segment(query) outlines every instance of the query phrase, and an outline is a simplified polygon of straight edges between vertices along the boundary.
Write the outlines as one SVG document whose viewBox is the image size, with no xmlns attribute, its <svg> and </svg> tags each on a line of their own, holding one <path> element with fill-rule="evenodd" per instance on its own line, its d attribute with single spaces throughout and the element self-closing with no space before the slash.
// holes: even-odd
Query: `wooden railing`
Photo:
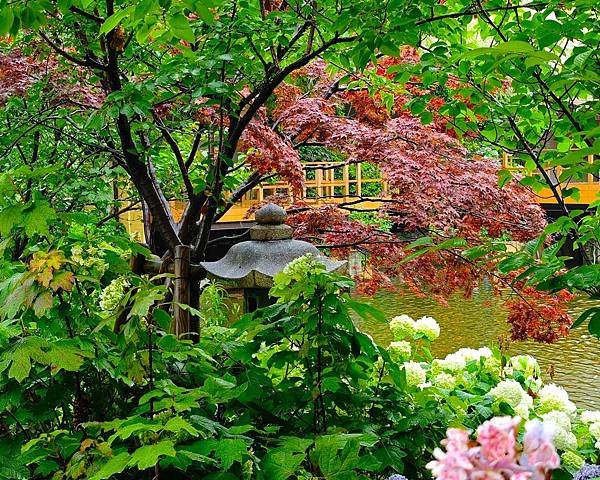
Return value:
<svg viewBox="0 0 600 480">
<path fill-rule="evenodd" d="M 309 162 L 303 164 L 305 168 L 305 183 L 301 193 L 297 194 L 288 183 L 282 181 L 266 182 L 252 189 L 221 218 L 219 222 L 237 222 L 248 220 L 247 210 L 255 204 L 277 194 L 284 203 L 293 203 L 299 199 L 310 204 L 339 203 L 365 196 L 374 197 L 389 197 L 389 185 L 381 179 L 379 172 L 374 165 L 369 164 L 371 172 L 367 172 L 361 163 L 351 165 L 333 162 Z M 132 210 L 127 212 L 120 217 L 129 232 L 135 233 L 140 239 L 144 239 L 142 215 L 140 210 Z M 179 201 L 171 201 L 170 205 L 176 220 L 179 220 L 186 203 Z M 377 206 L 377 202 L 365 202 L 355 208 L 373 208 Z"/>
<path fill-rule="evenodd" d="M 287 183 L 282 181 L 266 182 L 256 187 L 249 192 L 221 218 L 219 222 L 239 222 L 247 219 L 247 211 L 252 205 L 276 194 L 285 202 L 291 203 L 300 200 L 310 204 L 339 203 L 362 197 L 389 197 L 391 187 L 380 176 L 377 169 L 371 164 L 369 175 L 365 174 L 365 167 L 360 163 L 348 165 L 343 163 L 327 162 L 309 162 L 304 164 L 306 173 L 305 185 L 301 194 L 295 193 Z M 572 197 L 567 198 L 567 204 L 589 204 L 598 199 L 600 191 L 600 182 L 590 174 L 585 174 L 584 178 L 570 179 L 561 183 L 561 188 L 577 187 L 581 193 L 578 200 Z M 142 215 L 140 211 L 134 210 L 121 215 L 121 220 L 130 232 L 136 232 L 143 239 Z M 538 193 L 538 203 L 545 204 L 557 203 L 549 188 L 544 188 Z M 520 167 L 505 152 L 502 158 L 502 167 L 516 172 L 524 170 Z M 183 202 L 175 201 L 170 204 L 176 219 L 181 215 L 185 206 Z M 375 201 L 361 203 L 357 208 L 373 209 L 379 204 Z M 552 179 L 557 180 L 562 172 L 561 168 L 556 168 L 549 172 Z M 596 160 L 591 154 L 587 159 L 591 164 Z"/>
<path fill-rule="evenodd" d="M 549 178 L 562 190 L 570 188 L 575 188 L 579 190 L 579 198 L 572 196 L 565 198 L 565 202 L 569 204 L 576 204 L 587 205 L 599 199 L 600 189 L 600 181 L 590 173 L 585 173 L 580 176 L 563 179 L 561 177 L 565 169 L 558 167 L 554 167 L 546 170 Z M 557 203 L 549 187 L 545 187 L 536 193 L 539 204 L 553 204 Z M 502 160 L 502 167 L 515 172 L 524 172 L 524 167 L 517 165 L 508 153 L 504 152 Z M 598 162 L 598 158 L 593 155 L 586 155 L 587 162 L 591 164 Z M 534 170 L 533 174 L 537 174 Z"/>
<path fill-rule="evenodd" d="M 264 183 L 256 187 L 245 195 L 239 203 L 246 207 L 273 195 L 280 195 L 288 198 L 290 203 L 300 199 L 308 203 L 320 204 L 324 202 L 328 203 L 345 201 L 353 197 L 361 197 L 367 189 L 366 186 L 376 184 L 381 186 L 380 191 L 377 195 L 386 196 L 389 190 L 388 182 L 383 182 L 379 174 L 375 177 L 366 178 L 363 174 L 363 166 L 359 163 L 351 165 L 331 162 L 308 162 L 303 164 L 305 168 L 305 183 L 300 196 L 286 183 L 281 181 L 270 183 Z"/>
</svg>

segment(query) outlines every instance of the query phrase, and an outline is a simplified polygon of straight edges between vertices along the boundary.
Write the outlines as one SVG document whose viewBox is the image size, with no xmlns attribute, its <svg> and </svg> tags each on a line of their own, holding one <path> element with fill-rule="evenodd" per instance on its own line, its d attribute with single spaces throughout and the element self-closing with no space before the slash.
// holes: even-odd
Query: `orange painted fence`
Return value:
<svg viewBox="0 0 600 480">
<path fill-rule="evenodd" d="M 378 207 L 381 203 L 376 201 L 376 197 L 389 198 L 390 188 L 388 184 L 381 180 L 380 172 L 375 165 L 368 163 L 350 165 L 332 162 L 309 162 L 304 164 L 306 168 L 306 181 L 301 195 L 295 195 L 290 186 L 283 181 L 265 182 L 250 191 L 221 218 L 219 222 L 240 222 L 248 219 L 248 208 L 268 197 L 276 195 L 291 203 L 298 200 L 314 205 L 325 203 L 340 203 L 363 197 L 369 197 L 375 200 L 353 205 L 359 209 L 370 209 Z M 577 201 L 574 197 L 567 198 L 567 203 L 588 205 L 597 199 L 600 192 L 600 182 L 588 173 L 581 178 L 569 180 L 561 184 L 561 188 L 578 188 L 581 196 Z M 123 214 L 120 218 L 130 232 L 136 232 L 139 238 L 143 239 L 142 211 L 133 210 Z M 549 188 L 545 188 L 537 193 L 539 203 L 544 204 L 556 203 Z M 502 159 L 502 167 L 517 172 L 521 170 L 505 152 Z M 180 201 L 172 201 L 170 205 L 177 220 L 186 205 Z M 555 169 L 548 174 L 554 179 L 560 176 L 560 169 Z M 594 163 L 594 155 L 589 155 L 588 161 Z"/>
<path fill-rule="evenodd" d="M 575 188 L 579 190 L 579 199 L 572 196 L 566 198 L 564 203 L 573 204 L 588 205 L 599 199 L 600 189 L 600 181 L 591 174 L 583 174 L 576 178 L 570 178 L 560 182 L 560 184 L 557 180 L 563 172 L 562 168 L 557 167 L 552 169 L 548 169 L 547 172 L 551 180 L 558 185 L 559 192 L 560 190 Z M 557 202 L 549 188 L 546 187 L 535 193 L 539 204 L 556 204 Z M 503 153 L 502 167 L 514 172 L 521 172 L 523 169 L 515 164 L 507 153 Z M 588 163 L 593 164 L 599 160 L 592 155 L 588 155 L 587 158 Z"/>
</svg>

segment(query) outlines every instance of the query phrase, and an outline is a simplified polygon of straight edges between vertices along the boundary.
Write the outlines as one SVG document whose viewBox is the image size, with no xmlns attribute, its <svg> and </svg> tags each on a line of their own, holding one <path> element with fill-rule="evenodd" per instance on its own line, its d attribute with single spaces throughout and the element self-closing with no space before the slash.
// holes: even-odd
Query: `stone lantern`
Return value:
<svg viewBox="0 0 600 480">
<path fill-rule="evenodd" d="M 343 271 L 346 267 L 346 261 L 333 261 L 322 255 L 315 246 L 307 242 L 292 239 L 292 228 L 285 224 L 287 214 L 282 207 L 270 203 L 256 211 L 255 217 L 257 224 L 249 229 L 250 240 L 233 245 L 224 257 L 218 261 L 212 262 L 201 262 L 201 266 L 208 272 L 208 278 L 219 281 L 225 288 L 234 289 L 243 289 L 245 311 L 250 312 L 273 303 L 269 300 L 268 291 L 273 285 L 273 277 L 285 267 L 291 261 L 309 253 L 325 265 L 327 271 Z"/>
</svg>

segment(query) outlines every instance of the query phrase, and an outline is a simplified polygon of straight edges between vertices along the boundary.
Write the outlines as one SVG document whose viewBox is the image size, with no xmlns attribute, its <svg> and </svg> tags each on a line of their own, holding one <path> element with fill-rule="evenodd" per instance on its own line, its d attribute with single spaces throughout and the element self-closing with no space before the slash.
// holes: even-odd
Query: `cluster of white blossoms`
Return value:
<svg viewBox="0 0 600 480">
<path fill-rule="evenodd" d="M 440 327 L 432 317 L 424 317 L 416 321 L 407 315 L 399 315 L 389 322 L 394 338 L 388 349 L 391 360 L 404 370 L 408 388 L 426 390 L 443 398 L 463 391 L 470 392 L 472 388 L 480 389 L 482 384 L 491 387 L 487 395 L 493 400 L 492 409 L 497 415 L 503 404 L 508 404 L 517 416 L 530 421 L 542 421 L 552 435 L 554 447 L 560 451 L 562 464 L 571 472 L 580 469 L 585 462 L 595 461 L 596 456 L 589 456 L 590 446 L 600 451 L 600 410 L 578 412 L 565 389 L 555 384 L 544 385 L 541 378 L 541 369 L 537 360 L 531 355 L 517 355 L 507 358 L 489 348 L 462 348 L 441 358 L 418 362 L 428 358 L 427 344 L 440 336 Z M 425 344 L 425 350 L 419 350 Z"/>
<path fill-rule="evenodd" d="M 412 361 L 404 362 L 403 366 L 406 374 L 406 378 L 407 384 L 411 387 L 418 387 L 422 388 L 425 386 L 427 378 L 426 379 L 427 374 L 425 370 L 420 363 Z"/>
<path fill-rule="evenodd" d="M 538 400 L 537 413 L 542 414 L 556 410 L 571 414 L 577 410 L 575 404 L 571 401 L 569 399 L 568 393 L 561 387 L 555 384 L 549 384 L 542 387 L 538 394 L 539 399 Z"/>
<path fill-rule="evenodd" d="M 440 327 L 437 321 L 431 317 L 425 316 L 416 321 L 408 315 L 401 315 L 393 318 L 390 322 L 389 326 L 395 340 L 398 341 L 406 339 L 412 339 L 417 335 L 421 335 L 428 340 L 432 341 L 438 338 L 440 334 Z"/>
<path fill-rule="evenodd" d="M 108 269 L 109 265 L 104 260 L 105 253 L 103 249 L 89 246 L 85 249 L 80 245 L 72 246 L 70 260 L 77 265 L 86 268 L 90 270 L 95 269 L 100 276 Z"/>
<path fill-rule="evenodd" d="M 523 418 L 529 418 L 530 409 L 533 407 L 533 400 L 523 388 L 519 382 L 513 379 L 508 379 L 500 382 L 490 390 L 489 394 L 498 402 L 504 402 L 511 406 L 515 412 L 515 414 Z"/>
<path fill-rule="evenodd" d="M 390 329 L 395 340 L 399 341 L 408 338 L 412 339 L 416 333 L 415 322 L 410 316 L 406 315 L 402 315 L 393 317 L 389 324 Z"/>
<path fill-rule="evenodd" d="M 462 355 L 456 352 L 447 355 L 444 359 L 437 359 L 433 360 L 432 365 L 432 373 L 437 374 L 443 372 L 457 373 L 461 371 L 466 367 L 466 363 Z"/>
<path fill-rule="evenodd" d="M 462 357 L 466 363 L 474 361 L 479 361 L 482 357 L 487 358 L 492 356 L 492 352 L 488 347 L 483 347 L 479 349 L 467 348 L 463 348 L 459 349 L 456 353 Z"/>
<path fill-rule="evenodd" d="M 422 334 L 427 340 L 432 341 L 438 338 L 440 334 L 440 327 L 436 320 L 432 317 L 424 316 L 415 322 L 415 329 L 417 334 Z"/>
<path fill-rule="evenodd" d="M 109 285 L 104 288 L 100 295 L 99 305 L 102 310 L 107 313 L 113 313 L 116 309 L 124 296 L 127 289 L 131 286 L 127 278 L 121 276 L 111 281 Z"/>
<path fill-rule="evenodd" d="M 449 373 L 445 372 L 441 372 L 432 377 L 432 384 L 437 387 L 442 389 L 451 390 L 455 388 L 457 384 L 457 378 L 453 375 Z"/>
<path fill-rule="evenodd" d="M 513 375 L 515 371 L 521 372 L 526 378 L 541 378 L 541 370 L 539 364 L 535 358 L 529 355 L 518 355 L 510 358 L 510 360 L 504 370 L 506 374 Z"/>
<path fill-rule="evenodd" d="M 583 424 L 588 425 L 590 435 L 592 436 L 595 442 L 595 448 L 600 450 L 600 411 L 590 411 L 588 410 L 581 413 L 580 419 Z"/>
<path fill-rule="evenodd" d="M 577 448 L 577 439 L 575 435 L 571 430 L 572 428 L 570 415 L 562 411 L 555 410 L 541 415 L 544 422 L 545 423 L 552 426 L 554 430 L 554 435 L 553 439 L 555 447 L 560 450 L 569 450 Z"/>
<path fill-rule="evenodd" d="M 600 423 L 600 411 L 594 411 L 586 410 L 581 413 L 580 419 L 582 423 L 587 424 Z"/>
<path fill-rule="evenodd" d="M 410 359 L 412 355 L 412 348 L 411 344 L 407 341 L 395 341 L 390 343 L 388 350 L 393 361 L 398 362 L 406 361 Z"/>
<path fill-rule="evenodd" d="M 308 253 L 291 261 L 283 268 L 282 273 L 295 279 L 303 279 L 311 271 L 322 269 L 324 268 L 322 264 L 315 259 L 312 254 Z"/>
<path fill-rule="evenodd" d="M 488 347 L 483 347 L 478 349 L 468 348 L 462 348 L 455 352 L 447 355 L 442 359 L 435 359 L 432 363 L 432 371 L 435 375 L 443 372 L 456 374 L 463 371 L 469 362 L 480 362 L 483 358 L 483 366 L 485 371 L 499 371 L 500 361 L 493 356 L 493 352 Z"/>
</svg>

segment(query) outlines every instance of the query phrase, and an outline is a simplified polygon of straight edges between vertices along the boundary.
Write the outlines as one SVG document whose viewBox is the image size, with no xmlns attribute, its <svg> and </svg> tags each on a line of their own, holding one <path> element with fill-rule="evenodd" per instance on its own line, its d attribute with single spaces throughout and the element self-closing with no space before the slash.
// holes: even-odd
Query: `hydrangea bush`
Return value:
<svg viewBox="0 0 600 480">
<path fill-rule="evenodd" d="M 587 480 L 598 457 L 600 412 L 579 412 L 559 386 L 542 384 L 537 363 L 530 357 L 505 358 L 489 348 L 463 349 L 435 360 L 428 349 L 439 334 L 439 325 L 430 316 L 415 321 L 406 315 L 393 319 L 390 325 L 396 336 L 389 348 L 377 344 L 356 326 L 356 316 L 388 323 L 386 315 L 350 297 L 351 280 L 325 271 L 323 265 L 308 256 L 293 262 L 275 278 L 275 304 L 246 315 L 230 326 L 220 325 L 220 310 L 202 304 L 194 314 L 208 318 L 197 343 L 173 334 L 168 291 L 148 278 L 132 274 L 120 250 L 104 250 L 94 262 L 85 256 L 102 241 L 85 241 L 85 248 L 72 249 L 67 243 L 60 251 L 33 254 L 30 263 L 14 274 L 15 281 L 40 277 L 41 270 L 61 280 L 61 294 L 42 310 L 24 300 L 17 305 L 8 284 L 0 285 L 0 296 L 11 309 L 0 309 L 0 390 L 6 414 L 0 418 L 0 480 L 132 480 L 137 478 L 272 480 L 322 479 L 327 480 L 381 480 L 398 473 L 410 480 L 429 479 L 426 467 L 450 426 L 475 431 L 492 417 L 521 414 L 525 420 L 538 419 L 554 429 L 553 440 L 562 459 L 562 473 Z M 94 278 L 108 261 L 111 265 L 98 282 Z M 35 279 L 36 294 L 44 286 Z"/>
<path fill-rule="evenodd" d="M 389 347 L 390 356 L 404 370 L 408 387 L 416 398 L 431 397 L 437 399 L 441 405 L 440 414 L 449 415 L 449 422 L 459 422 L 473 429 L 492 416 L 509 414 L 526 420 L 543 422 L 546 429 L 551 434 L 553 445 L 561 455 L 563 471 L 573 475 L 587 462 L 592 464 L 597 462 L 600 448 L 600 411 L 578 410 L 563 387 L 552 383 L 544 384 L 541 378 L 541 369 L 536 359 L 529 355 L 503 356 L 498 349 L 493 350 L 487 347 L 477 348 L 462 348 L 441 358 L 431 359 L 429 352 L 430 343 L 439 336 L 440 327 L 431 316 L 416 320 L 407 315 L 400 315 L 391 319 L 389 326 L 394 338 Z"/>
<path fill-rule="evenodd" d="M 521 421 L 520 417 L 495 417 L 478 426 L 476 442 L 471 441 L 468 431 L 454 428 L 448 429 L 447 438 L 441 442 L 446 451 L 437 448 L 434 452 L 435 459 L 426 466 L 431 470 L 434 477 L 440 480 L 480 480 L 485 479 L 504 480 L 545 480 L 548 474 L 559 467 L 560 459 L 553 444 L 553 426 L 534 420 L 525 424 L 522 446 L 518 441 L 518 432 Z"/>
</svg>

